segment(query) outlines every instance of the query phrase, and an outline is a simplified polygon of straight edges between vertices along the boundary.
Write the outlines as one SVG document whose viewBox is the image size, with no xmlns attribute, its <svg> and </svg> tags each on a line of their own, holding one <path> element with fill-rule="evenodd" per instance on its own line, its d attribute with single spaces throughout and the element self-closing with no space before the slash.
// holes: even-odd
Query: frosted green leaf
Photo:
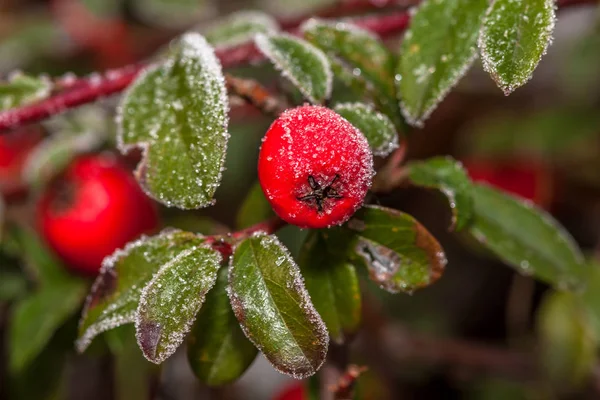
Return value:
<svg viewBox="0 0 600 400">
<path fill-rule="evenodd" d="M 490 8 L 482 26 L 479 39 L 479 46 L 484 69 L 489 73 L 500 88 L 508 95 L 529 80 L 551 41 L 555 22 L 555 0 L 496 0 Z"/>
<path fill-rule="evenodd" d="M 409 179 L 416 185 L 437 189 L 443 193 L 448 199 L 453 216 L 452 221 L 452 228 L 458 230 L 464 229 L 470 221 L 472 216 L 471 182 L 461 163 L 449 157 L 435 157 L 430 159 L 408 164 Z"/>
<path fill-rule="evenodd" d="M 411 293 L 415 290 L 429 286 L 440 278 L 444 271 L 447 262 L 444 251 L 437 240 L 427 229 L 411 216 L 396 210 L 377 206 L 366 206 L 359 210 L 344 227 L 355 234 L 353 245 L 354 259 L 362 262 L 369 271 L 370 278 L 382 288 L 392 293 L 405 292 Z"/>
<path fill-rule="evenodd" d="M 398 147 L 398 135 L 392 121 L 384 114 L 378 112 L 370 105 L 362 103 L 343 103 L 335 105 L 334 110 L 362 132 L 365 136 L 374 155 L 381 156 L 385 156 L 389 154 Z"/>
<path fill-rule="evenodd" d="M 217 273 L 222 259 L 220 253 L 208 246 L 191 246 L 180 253 L 163 265 L 141 292 L 135 320 L 137 342 L 146 358 L 153 363 L 160 364 L 175 352 L 190 330 L 198 312 L 204 301 L 206 295 L 213 286 L 217 278 Z"/>
<path fill-rule="evenodd" d="M 286 34 L 258 34 L 255 39 L 256 44 L 259 49 L 290 82 L 313 104 L 320 104 L 330 97 L 333 77 L 329 61 L 324 53 L 319 49 L 305 40 Z"/>
<path fill-rule="evenodd" d="M 396 98 L 395 77 L 395 59 L 393 55 L 378 37 L 366 30 L 362 29 L 351 23 L 325 21 L 317 19 L 310 19 L 300 27 L 306 39 L 325 52 L 330 59 L 336 76 L 356 91 L 362 96 L 368 95 L 374 102 L 380 111 L 384 113 L 398 126 L 402 124 L 400 112 Z"/>
<path fill-rule="evenodd" d="M 130 243 L 122 250 L 118 250 L 110 256 L 104 259 L 100 273 L 93 285 L 86 301 L 80 322 L 78 339 L 75 346 L 79 352 L 83 352 L 98 334 L 125 324 L 134 323 L 142 290 L 163 265 L 167 264 L 182 253 L 202 245 L 203 239 L 191 233 L 174 230 L 166 230 L 156 236 L 150 237 L 144 236 L 138 240 Z"/>
<path fill-rule="evenodd" d="M 580 249 L 566 230 L 546 212 L 527 201 L 516 198 L 484 184 L 473 184 L 471 190 L 473 201 L 473 221 L 469 228 L 472 235 L 483 245 L 489 249 L 501 259 L 525 275 L 532 275 L 561 289 L 577 289 L 585 286 L 588 269 L 584 262 Z"/>
<path fill-rule="evenodd" d="M 166 62 L 143 73 L 128 90 L 122 101 L 117 119 L 119 127 L 118 146 L 123 153 L 134 147 L 141 147 L 144 151 L 144 158 L 136 170 L 136 175 L 147 194 L 166 205 L 189 209 L 204 207 L 213 203 L 213 196 L 220 182 L 229 135 L 227 131 L 228 119 L 228 104 L 225 83 L 220 63 L 209 44 L 198 34 L 191 33 L 184 35 Z"/>
<path fill-rule="evenodd" d="M 19 73 L 14 75 L 6 82 L 0 82 L 0 111 L 1 111 L 35 102 L 44 99 L 50 95 L 52 87 L 52 82 L 48 79 L 44 77 L 35 78 Z"/>
<path fill-rule="evenodd" d="M 236 248 L 230 264 L 228 293 L 233 310 L 245 334 L 268 359 L 276 370 L 300 379 L 314 374 L 324 362 L 328 345 L 328 334 L 324 323 L 312 304 L 299 269 L 287 250 L 275 237 L 260 233 L 243 241 Z"/>
<path fill-rule="evenodd" d="M 208 42 L 220 49 L 234 47 L 253 40 L 256 34 L 261 33 L 267 34 L 277 32 L 279 28 L 277 21 L 271 16 L 265 13 L 258 11 L 239 11 L 228 16 L 216 22 L 206 30 L 205 35 Z"/>
<path fill-rule="evenodd" d="M 396 80 L 402 112 L 409 123 L 420 127 L 440 102 L 470 67 L 477 55 L 477 40 L 481 23 L 488 6 L 488 0 L 424 0 L 411 19 L 410 28 L 406 33 L 401 47 Z"/>
</svg>

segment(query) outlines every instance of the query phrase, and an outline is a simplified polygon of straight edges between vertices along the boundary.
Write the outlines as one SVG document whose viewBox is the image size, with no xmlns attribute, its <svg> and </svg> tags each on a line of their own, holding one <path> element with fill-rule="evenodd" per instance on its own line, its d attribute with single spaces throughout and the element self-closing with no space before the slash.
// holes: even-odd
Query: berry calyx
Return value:
<svg viewBox="0 0 600 400">
<path fill-rule="evenodd" d="M 81 156 L 71 163 L 60 177 L 45 190 L 37 205 L 37 218 L 39 227 L 46 241 L 73 271 L 90 275 L 96 274 L 99 270 L 103 259 L 142 234 L 154 231 L 158 225 L 157 211 L 153 202 L 143 192 L 131 174 L 115 157 L 108 155 Z"/>
<path fill-rule="evenodd" d="M 302 106 L 285 112 L 273 123 L 265 135 L 260 151 L 258 165 L 258 177 L 264 193 L 276 213 L 285 221 L 303 228 L 323 228 L 341 224 L 348 220 L 363 203 L 366 194 L 371 185 L 373 174 L 373 157 L 366 139 L 362 133 L 345 119 L 330 109 L 318 106 Z"/>
</svg>

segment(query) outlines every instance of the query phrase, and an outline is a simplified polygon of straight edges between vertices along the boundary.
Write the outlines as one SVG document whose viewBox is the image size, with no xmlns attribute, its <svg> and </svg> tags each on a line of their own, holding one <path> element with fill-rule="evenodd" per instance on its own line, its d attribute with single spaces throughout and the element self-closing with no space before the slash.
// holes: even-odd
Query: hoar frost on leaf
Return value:
<svg viewBox="0 0 600 400">
<path fill-rule="evenodd" d="M 207 245 L 190 247 L 162 266 L 142 291 L 135 319 L 136 335 L 138 343 L 144 355 L 149 361 L 159 364 L 174 353 L 190 330 L 198 312 L 204 301 L 206 294 L 213 286 L 216 280 L 219 267 L 222 259 L 220 254 Z"/>
<path fill-rule="evenodd" d="M 11 74 L 7 82 L 0 82 L 0 111 L 35 102 L 43 99 L 49 96 L 53 87 L 51 80 L 46 77 L 35 78 L 18 72 Z"/>
<path fill-rule="evenodd" d="M 119 108 L 117 120 L 119 131 L 117 139 L 119 149 L 124 153 L 135 146 L 144 149 L 144 158 L 136 170 L 136 175 L 147 194 L 166 205 L 187 209 L 204 207 L 212 204 L 214 194 L 220 182 L 229 135 L 227 131 L 228 119 L 228 102 L 225 83 L 220 63 L 211 47 L 200 34 L 190 33 L 183 36 L 166 62 L 150 69 L 140 75 L 126 93 Z"/>
<path fill-rule="evenodd" d="M 500 88 L 507 95 L 528 81 L 551 42 L 555 21 L 555 0 L 496 0 L 490 8 L 482 26 L 479 38 L 479 46 L 484 69 L 489 73 Z"/>
<path fill-rule="evenodd" d="M 205 30 L 205 36 L 208 42 L 219 49 L 231 48 L 253 40 L 254 36 L 259 33 L 263 33 L 267 34 L 279 31 L 279 26 L 276 20 L 271 16 L 263 12 L 247 10 L 234 13 L 221 20 L 218 21 Z"/>
<path fill-rule="evenodd" d="M 477 56 L 477 41 L 481 22 L 488 7 L 488 0 L 424 0 L 413 16 L 408 30 L 401 45 L 400 58 L 397 69 L 396 82 L 402 113 L 410 124 L 420 127 L 437 106 L 468 70 Z"/>
<path fill-rule="evenodd" d="M 328 345 L 328 334 L 326 326 L 313 305 L 304 284 L 303 278 L 298 267 L 287 250 L 275 237 L 259 232 L 239 244 L 236 248 L 230 264 L 228 293 L 233 310 L 245 334 L 266 357 L 279 372 L 301 379 L 314 374 L 324 362 Z"/>
<path fill-rule="evenodd" d="M 135 316 L 142 290 L 160 268 L 182 252 L 202 244 L 203 239 L 194 234 L 177 230 L 168 229 L 153 237 L 143 236 L 136 241 L 129 243 L 124 249 L 120 249 L 104 259 L 100 272 L 94 283 L 86 300 L 79 326 L 79 334 L 76 343 L 76 347 L 79 352 L 83 352 L 98 334 L 122 325 L 135 322 Z"/>
<path fill-rule="evenodd" d="M 323 51 L 302 39 L 286 34 L 258 34 L 255 38 L 255 42 L 260 51 L 264 54 L 285 77 L 290 80 L 309 101 L 314 104 L 320 104 L 331 96 L 333 77 L 329 60 Z"/>
</svg>

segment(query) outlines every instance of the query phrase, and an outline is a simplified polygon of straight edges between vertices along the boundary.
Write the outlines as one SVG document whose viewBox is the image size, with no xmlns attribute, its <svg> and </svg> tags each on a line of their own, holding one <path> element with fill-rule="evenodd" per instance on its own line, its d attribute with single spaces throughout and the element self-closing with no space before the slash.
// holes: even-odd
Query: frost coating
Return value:
<svg viewBox="0 0 600 400">
<path fill-rule="evenodd" d="M 312 304 L 299 269 L 286 248 L 273 236 L 259 233 L 239 244 L 234 251 L 229 271 L 229 285 L 227 290 L 233 310 L 245 334 L 266 357 L 277 371 L 301 379 L 314 374 L 324 362 L 328 345 L 328 334 L 326 326 Z"/>
<path fill-rule="evenodd" d="M 79 352 L 83 352 L 97 335 L 103 332 L 134 321 L 142 289 L 152 278 L 162 265 L 167 263 L 181 252 L 192 246 L 197 246 L 201 244 L 203 239 L 193 234 L 172 229 L 168 229 L 155 236 L 151 237 L 144 235 L 134 242 L 128 243 L 124 249 L 119 249 L 103 260 L 100 272 L 94 283 L 86 300 L 79 325 L 79 336 L 76 342 L 76 348 Z"/>
<path fill-rule="evenodd" d="M 249 10 L 236 12 L 222 19 L 214 24 L 206 30 L 205 34 L 206 40 L 218 49 L 224 49 L 234 47 L 250 41 L 259 33 L 273 33 L 279 31 L 279 27 L 277 21 L 271 16 L 262 12 Z"/>
<path fill-rule="evenodd" d="M 185 209 L 204 207 L 213 203 L 213 196 L 220 182 L 228 138 L 228 103 L 225 83 L 220 63 L 209 44 L 200 34 L 190 33 L 183 36 L 172 57 L 163 64 L 145 71 L 127 91 L 118 110 L 117 121 L 119 129 L 117 140 L 118 148 L 124 153 L 134 147 L 141 147 L 144 152 L 144 158 L 136 170 L 136 175 L 147 194 L 168 206 L 174 206 Z"/>
<path fill-rule="evenodd" d="M 480 24 L 488 7 L 488 0 L 425 0 L 419 7 L 411 20 L 410 28 L 406 33 L 401 48 L 396 81 L 402 113 L 410 124 L 419 127 L 423 126 L 423 121 L 427 119 L 439 103 L 467 71 L 477 56 L 477 41 Z"/>
<path fill-rule="evenodd" d="M 191 247 L 180 253 L 170 261 L 162 266 L 142 290 L 135 318 L 136 336 L 138 343 L 145 357 L 153 363 L 159 364 L 175 352 L 190 330 L 198 312 L 204 301 L 206 294 L 213 286 L 217 277 L 217 272 L 222 259 L 220 253 L 204 245 Z"/>
<path fill-rule="evenodd" d="M 258 34 L 255 38 L 255 42 L 260 51 L 264 54 L 285 77 L 290 80 L 311 103 L 319 104 L 331 96 L 333 77 L 329 60 L 321 50 L 309 43 L 303 40 L 287 34 L 268 35 Z"/>
<path fill-rule="evenodd" d="M 555 21 L 555 2 L 551 0 L 496 0 L 489 10 L 481 30 L 479 38 L 479 46 L 484 69 L 489 73 L 500 88 L 507 95 L 528 81 L 551 42 Z"/>
<path fill-rule="evenodd" d="M 371 105 L 360 103 L 342 103 L 335 106 L 334 110 L 343 117 L 345 118 L 363 133 L 367 139 L 374 155 L 381 156 L 385 156 L 391 153 L 394 149 L 398 148 L 398 136 L 395 128 L 391 120 L 385 115 L 376 111 Z"/>
</svg>

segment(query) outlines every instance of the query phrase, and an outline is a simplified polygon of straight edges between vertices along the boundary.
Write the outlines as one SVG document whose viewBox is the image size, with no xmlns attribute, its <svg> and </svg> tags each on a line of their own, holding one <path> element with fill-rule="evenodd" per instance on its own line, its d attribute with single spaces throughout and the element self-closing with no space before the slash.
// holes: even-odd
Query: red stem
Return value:
<svg viewBox="0 0 600 400">
<path fill-rule="evenodd" d="M 127 88 L 144 68 L 144 65 L 130 65 L 103 74 L 74 80 L 67 85 L 62 86 L 65 90 L 39 102 L 7 110 L 0 113 L 0 132 L 19 127 L 26 124 L 36 122 L 78 106 L 95 101 L 103 97 L 118 93 Z M 410 14 L 404 11 L 386 15 L 375 15 L 358 20 L 353 23 L 378 35 L 385 36 L 401 32 L 407 28 L 410 21 Z M 244 63 L 258 61 L 264 58 L 252 43 L 247 43 L 231 49 L 215 51 L 222 64 L 223 68 L 230 68 Z M 371 10 L 391 5 L 406 4 L 406 0 L 349 0 L 338 6 L 337 11 L 332 8 L 323 10 L 316 15 L 325 16 L 353 12 Z M 599 0 L 557 0 L 557 6 L 562 7 L 587 4 L 597 4 Z M 289 31 L 297 34 L 297 27 L 301 21 L 299 20 L 283 22 Z"/>
</svg>

